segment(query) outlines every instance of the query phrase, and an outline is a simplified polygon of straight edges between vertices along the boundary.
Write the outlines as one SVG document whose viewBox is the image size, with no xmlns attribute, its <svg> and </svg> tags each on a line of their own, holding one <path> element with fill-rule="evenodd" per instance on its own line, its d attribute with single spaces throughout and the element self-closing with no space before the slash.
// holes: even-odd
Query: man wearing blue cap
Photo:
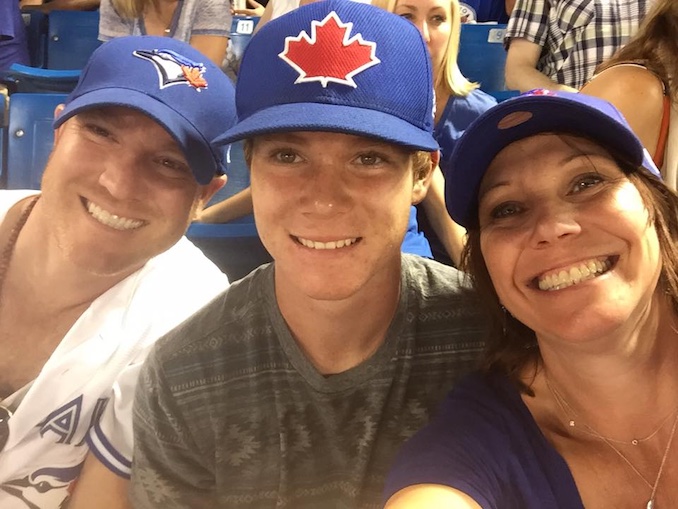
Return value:
<svg viewBox="0 0 678 509">
<path fill-rule="evenodd" d="M 152 343 L 228 286 L 227 278 L 194 246 L 182 237 L 196 210 L 224 183 L 225 150 L 211 142 L 235 122 L 234 91 L 229 79 L 205 57 L 186 44 L 168 38 L 120 38 L 101 46 L 91 57 L 75 90 L 56 111 L 55 143 L 42 179 L 42 191 L 0 191 L 0 417 L 0 506 L 4 509 L 57 509 L 65 505 L 89 448 L 111 470 L 123 476 L 131 458 L 131 405 L 140 366 Z"/>
<path fill-rule="evenodd" d="M 411 205 L 424 198 L 438 155 L 433 133 L 433 91 L 427 46 L 416 28 L 406 20 L 372 6 L 344 0 L 327 0 L 302 7 L 267 24 L 250 42 L 242 61 L 236 93 L 239 123 L 220 139 L 226 143 L 243 138 L 250 170 L 255 219 L 262 241 L 275 260 L 237 283 L 159 343 L 142 369 L 143 391 L 137 391 L 134 415 L 135 445 L 131 490 L 133 508 L 378 508 L 384 476 L 399 445 L 425 423 L 454 379 L 474 366 L 484 327 L 467 293 L 458 285 L 459 272 L 433 261 L 399 252 Z"/>
</svg>

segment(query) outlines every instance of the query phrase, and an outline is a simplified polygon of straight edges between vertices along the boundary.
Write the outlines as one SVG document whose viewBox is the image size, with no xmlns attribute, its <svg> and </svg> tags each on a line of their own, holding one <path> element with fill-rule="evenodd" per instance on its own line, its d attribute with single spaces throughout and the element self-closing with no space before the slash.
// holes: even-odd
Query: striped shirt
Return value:
<svg viewBox="0 0 678 509">
<path fill-rule="evenodd" d="M 542 47 L 542 51 L 536 67 L 542 73 L 557 83 L 579 89 L 591 78 L 597 65 L 609 58 L 634 34 L 653 0 L 518 0 L 509 21 L 505 37 L 505 43 L 507 48 L 512 38 L 523 38 Z"/>
</svg>

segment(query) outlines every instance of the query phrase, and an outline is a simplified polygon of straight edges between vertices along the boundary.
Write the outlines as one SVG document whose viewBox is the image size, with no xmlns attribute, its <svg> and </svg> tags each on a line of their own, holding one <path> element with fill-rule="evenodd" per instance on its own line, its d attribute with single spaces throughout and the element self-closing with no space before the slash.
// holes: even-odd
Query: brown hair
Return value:
<svg viewBox="0 0 678 509">
<path fill-rule="evenodd" d="M 515 318 L 501 305 L 488 272 L 480 247 L 480 231 L 478 227 L 468 228 L 468 239 L 462 254 L 462 267 L 467 273 L 478 294 L 480 301 L 484 303 L 490 317 L 490 331 L 482 364 L 483 370 L 498 372 L 508 377 L 525 393 L 532 394 L 531 389 L 520 380 L 523 369 L 531 363 L 539 360 L 540 356 L 534 331 Z M 674 312 L 678 313 L 678 195 L 669 188 L 659 179 L 642 168 L 636 168 L 617 159 L 620 166 L 627 174 L 627 178 L 638 190 L 649 213 L 649 222 L 653 224 L 658 236 L 662 265 L 659 286 L 671 301 Z"/>
<path fill-rule="evenodd" d="M 656 74 L 669 86 L 670 94 L 674 101 L 678 101 L 678 0 L 658 0 L 655 6 L 646 16 L 638 31 L 633 38 L 607 61 L 601 65 L 599 72 L 617 64 L 627 62 L 636 62 L 644 64 L 650 70 Z"/>
</svg>

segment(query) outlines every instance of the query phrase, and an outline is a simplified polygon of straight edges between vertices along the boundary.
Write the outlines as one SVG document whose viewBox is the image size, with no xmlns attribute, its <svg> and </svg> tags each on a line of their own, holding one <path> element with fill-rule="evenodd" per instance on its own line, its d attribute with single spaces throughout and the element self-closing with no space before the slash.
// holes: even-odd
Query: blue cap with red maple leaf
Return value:
<svg viewBox="0 0 678 509">
<path fill-rule="evenodd" d="M 415 149 L 433 151 L 439 148 L 433 136 L 433 90 L 430 58 L 425 43 L 416 27 L 405 19 L 370 5 L 346 0 L 324 0 L 304 6 L 266 24 L 251 40 L 242 59 L 236 89 L 238 123 L 219 139 L 224 143 L 262 134 L 285 131 L 329 131 L 372 137 Z"/>
<path fill-rule="evenodd" d="M 662 177 L 648 152 L 634 133 L 624 117 L 612 104 L 602 99 L 580 93 L 535 89 L 519 96 L 505 101 L 487 111 L 471 123 L 458 142 L 452 154 L 445 177 L 445 200 L 449 214 L 457 223 L 468 228 L 477 227 L 478 215 L 478 193 L 483 178 L 492 161 L 501 150 L 516 141 L 545 132 L 565 133 L 588 138 L 610 151 L 621 156 L 637 167 L 643 167 L 656 177 Z"/>
<path fill-rule="evenodd" d="M 218 173 L 224 173 L 227 167 L 228 150 L 214 142 L 215 138 L 234 125 L 236 118 L 234 88 L 229 78 L 205 56 L 184 42 L 166 37 L 134 36 L 117 38 L 103 44 L 93 53 L 82 72 L 78 84 L 65 101 L 65 108 L 54 121 L 54 128 L 58 127 L 71 117 L 85 110 L 110 106 L 129 107 L 144 113 L 163 127 L 175 140 L 181 149 L 197 181 L 205 185 Z"/>
</svg>

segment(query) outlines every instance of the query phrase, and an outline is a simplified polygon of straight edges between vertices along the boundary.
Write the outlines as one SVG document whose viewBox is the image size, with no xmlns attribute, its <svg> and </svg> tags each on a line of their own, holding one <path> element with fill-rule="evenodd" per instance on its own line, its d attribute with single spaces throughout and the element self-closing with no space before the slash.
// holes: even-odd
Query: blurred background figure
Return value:
<svg viewBox="0 0 678 509">
<path fill-rule="evenodd" d="M 53 10 L 94 10 L 99 8 L 100 0 L 20 0 L 20 7 L 22 10 L 33 9 L 39 9 L 45 13 L 49 13 Z"/>
<path fill-rule="evenodd" d="M 118 37 L 130 35 L 152 35 L 169 37 L 187 42 L 215 63 L 221 66 L 225 58 L 231 21 L 230 0 L 101 0 L 100 12 L 99 39 L 105 41 Z"/>
<path fill-rule="evenodd" d="M 516 0 L 465 0 L 460 2 L 461 14 L 461 23 L 480 23 L 495 22 L 503 24 L 507 23 L 514 6 Z"/>
<path fill-rule="evenodd" d="M 658 0 L 655 6 L 644 21 L 635 37 L 630 41 L 609 60 L 603 64 L 595 78 L 582 88 L 581 92 L 600 97 L 612 102 L 624 115 L 653 158 L 662 173 L 665 183 L 675 191 L 678 187 L 678 82 L 678 13 L 678 2 L 674 0 Z"/>
<path fill-rule="evenodd" d="M 634 35 L 653 0 L 555 0 L 547 2 L 543 0 L 517 0 L 508 24 L 505 41 L 508 52 L 505 71 L 507 88 L 524 92 L 537 88 L 576 91 L 591 79 L 598 64 L 609 58 Z"/>
<path fill-rule="evenodd" d="M 19 4 L 17 0 L 2 0 L 0 3 L 0 70 L 4 70 L 14 63 L 18 63 L 28 65 L 29 61 L 25 27 L 19 9 Z"/>
<path fill-rule="evenodd" d="M 494 98 L 478 89 L 479 84 L 469 82 L 461 73 L 457 64 L 461 26 L 461 10 L 458 0 L 375 0 L 375 4 L 411 21 L 419 30 L 427 44 L 432 61 L 436 103 L 434 136 L 442 149 L 439 166 L 434 173 L 434 179 L 426 199 L 418 207 L 419 228 L 429 240 L 434 258 L 445 263 L 457 265 L 464 240 L 465 230 L 452 221 L 446 211 L 444 197 L 444 178 L 441 169 L 445 172 L 454 146 L 471 122 L 497 103 Z"/>
</svg>

